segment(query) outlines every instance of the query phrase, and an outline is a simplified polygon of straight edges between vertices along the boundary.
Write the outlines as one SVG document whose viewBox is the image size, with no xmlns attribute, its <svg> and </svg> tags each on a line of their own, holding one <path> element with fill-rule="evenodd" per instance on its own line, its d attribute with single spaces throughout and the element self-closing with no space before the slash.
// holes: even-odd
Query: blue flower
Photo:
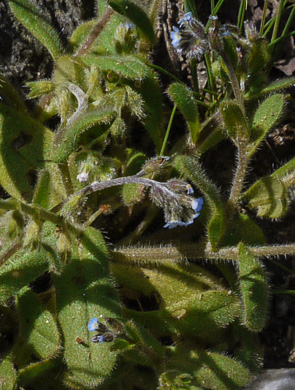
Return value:
<svg viewBox="0 0 295 390">
<path fill-rule="evenodd" d="M 192 207 L 194 211 L 198 213 L 197 217 L 200 214 L 197 212 L 201 211 L 201 210 L 203 206 L 204 200 L 203 198 L 199 198 L 197 199 L 193 199 L 192 202 Z M 197 216 L 193 217 L 196 218 L 196 217 Z"/>
<path fill-rule="evenodd" d="M 181 221 L 178 221 L 174 220 L 176 221 L 171 221 L 164 225 L 164 228 L 168 228 L 167 227 L 170 229 L 174 228 L 178 226 L 187 226 L 187 224 L 186 223 Z"/>
<path fill-rule="evenodd" d="M 198 198 L 196 199 L 192 199 L 191 204 L 191 208 L 194 210 L 195 214 L 186 222 L 181 221 L 177 220 L 172 220 L 165 224 L 164 227 L 165 228 L 169 227 L 167 228 L 171 229 L 177 227 L 177 226 L 186 227 L 194 222 L 194 219 L 198 217 L 203 206 L 204 200 L 203 198 Z"/>
<path fill-rule="evenodd" d="M 188 23 L 192 21 L 193 17 L 192 12 L 189 12 L 183 15 L 185 16 L 183 18 L 179 20 L 178 24 L 181 28 L 185 23 Z"/>
<path fill-rule="evenodd" d="M 177 27 L 173 26 L 173 31 L 171 31 L 171 34 L 172 44 L 175 49 L 178 49 L 180 44 L 181 38 L 179 30 Z"/>
<path fill-rule="evenodd" d="M 93 318 L 89 321 L 88 326 L 88 330 L 90 331 L 94 331 L 98 330 L 99 326 L 99 322 L 98 318 Z"/>
<path fill-rule="evenodd" d="M 92 339 L 92 342 L 95 343 L 103 343 L 104 341 L 104 336 L 102 335 L 97 335 L 99 334 L 95 335 Z"/>
</svg>

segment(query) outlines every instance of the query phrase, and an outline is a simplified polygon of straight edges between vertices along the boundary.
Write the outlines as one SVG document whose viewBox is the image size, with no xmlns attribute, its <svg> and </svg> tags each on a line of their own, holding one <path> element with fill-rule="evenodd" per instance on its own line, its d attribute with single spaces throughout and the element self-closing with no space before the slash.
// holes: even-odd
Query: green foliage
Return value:
<svg viewBox="0 0 295 390">
<path fill-rule="evenodd" d="M 33 193 L 32 183 L 34 172 L 38 169 L 45 167 L 45 160 L 49 158 L 50 154 L 50 150 L 53 138 L 53 134 L 50 130 L 45 128 L 39 123 L 26 114 L 17 112 L 12 108 L 1 103 L 0 108 L 0 142 L 1 146 L 0 163 L 2 168 L 0 182 L 3 188 L 11 195 L 18 199 L 24 199 L 28 201 L 32 199 Z"/>
<path fill-rule="evenodd" d="M 156 40 L 152 24 L 148 16 L 143 9 L 136 4 L 130 1 L 126 0 L 110 0 L 109 3 L 112 8 L 119 13 L 126 17 L 139 28 L 142 33 L 148 38 L 151 44 L 154 44 Z"/>
<path fill-rule="evenodd" d="M 257 210 L 257 217 L 282 218 L 292 205 L 295 158 L 249 186 L 246 180 L 250 161 L 269 132 L 282 117 L 287 98 L 283 90 L 294 83 L 294 78 L 268 83 L 269 71 L 274 60 L 279 16 L 276 21 L 271 45 L 249 25 L 245 25 L 246 38 L 241 35 L 246 3 L 241 2 L 237 26 L 223 26 L 211 18 L 204 29 L 198 21 L 188 24 L 189 14 L 182 21 L 187 27 L 179 30 L 180 39 L 189 38 L 190 29 L 198 27 L 202 42 L 194 46 L 195 38 L 176 48 L 179 53 L 191 56 L 192 87 L 162 68 L 175 81 L 166 90 L 174 105 L 171 113 L 162 85 L 167 85 L 153 69 L 161 70 L 150 50 L 157 42 L 156 22 L 161 8 L 158 0 L 143 3 L 120 0 L 97 0 L 97 18 L 80 25 L 73 33 L 65 50 L 61 45 L 57 34 L 36 7 L 29 0 L 9 0 L 14 16 L 50 51 L 54 61 L 52 79 L 29 82 L 28 99 L 38 99 L 34 113 L 5 77 L 0 76 L 0 183 L 6 193 L 0 201 L 0 296 L 1 308 L 0 335 L 9 332 L 12 336 L 2 352 L 0 368 L 1 388 L 60 389 L 152 389 L 234 390 L 247 385 L 253 373 L 261 367 L 263 353 L 256 336 L 266 325 L 269 303 L 269 287 L 261 258 L 295 253 L 295 245 L 265 245 L 268 237 L 248 209 Z M 198 87 L 198 59 L 204 54 L 207 69 L 208 89 Z M 236 160 L 223 157 L 221 141 L 227 138 L 234 143 Z M 195 1 L 185 1 L 185 9 L 197 17 Z M 211 4 L 211 15 L 216 15 L 223 1 Z M 219 177 L 224 166 L 228 171 Z M 107 236 L 108 248 L 101 231 Z M 177 107 L 182 115 L 174 115 Z"/>
<path fill-rule="evenodd" d="M 254 153 L 257 147 L 281 116 L 283 112 L 284 106 L 284 95 L 280 94 L 275 94 L 266 99 L 258 108 L 255 113 L 253 118 L 252 127 L 253 128 L 251 134 L 253 143 L 254 144 L 250 145 L 251 150 L 249 151 L 251 156 Z"/>
<path fill-rule="evenodd" d="M 55 61 L 61 56 L 63 52 L 63 48 L 60 41 L 58 34 L 40 12 L 37 7 L 32 4 L 29 0 L 10 0 L 9 3 L 12 11 L 18 19 L 39 41 L 45 46 L 52 56 Z"/>
<path fill-rule="evenodd" d="M 195 100 L 191 91 L 185 85 L 178 83 L 174 83 L 169 86 L 168 92 L 170 96 L 174 102 L 179 108 L 183 114 L 188 124 L 192 141 L 194 143 L 196 143 L 200 131 L 199 126 L 199 117 L 197 104 Z"/>
<path fill-rule="evenodd" d="M 92 317 L 111 317 L 120 315 L 118 299 L 112 282 L 109 277 L 107 251 L 104 241 L 100 233 L 92 228 L 88 228 L 83 234 L 81 241 L 82 250 L 75 248 L 72 260 L 61 275 L 53 279 L 56 290 L 58 318 L 64 340 L 64 359 L 70 371 L 65 380 L 68 386 L 74 387 L 83 386 L 91 388 L 101 384 L 106 377 L 110 375 L 116 360 L 116 353 L 110 351 L 112 343 L 95 344 L 91 342 L 90 335 L 87 329 L 87 324 Z M 83 341 L 77 341 L 77 337 Z"/>
<path fill-rule="evenodd" d="M 221 112 L 225 127 L 227 131 L 233 140 L 237 140 L 241 137 L 245 137 L 249 138 L 250 136 L 249 126 L 248 125 L 245 116 L 242 111 L 240 107 L 236 102 L 232 101 L 226 102 L 227 101 L 221 103 Z"/>
<path fill-rule="evenodd" d="M 240 243 L 239 248 L 239 256 L 238 263 L 240 287 L 241 295 L 244 308 L 244 322 L 249 329 L 257 332 L 262 330 L 265 325 L 267 316 L 268 306 L 268 289 L 266 276 L 262 266 L 259 261 L 255 259 L 248 248 L 244 244 Z"/>
</svg>

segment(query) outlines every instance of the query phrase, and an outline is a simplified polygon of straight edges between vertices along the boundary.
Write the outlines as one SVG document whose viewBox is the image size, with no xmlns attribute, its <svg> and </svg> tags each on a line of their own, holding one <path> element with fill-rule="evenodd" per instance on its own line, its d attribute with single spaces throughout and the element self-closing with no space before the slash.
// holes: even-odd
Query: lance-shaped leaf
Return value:
<svg viewBox="0 0 295 390">
<path fill-rule="evenodd" d="M 198 350 L 190 350 L 188 346 L 181 345 L 172 349 L 171 358 L 169 359 L 168 366 L 172 372 L 175 371 L 178 375 L 182 373 L 182 377 L 190 380 L 191 387 L 184 387 L 185 389 L 196 388 L 193 386 L 199 386 L 203 389 L 220 390 L 235 390 L 247 384 L 251 378 L 249 370 L 243 366 L 243 364 L 234 358 L 215 352 L 208 352 L 200 349 Z"/>
<path fill-rule="evenodd" d="M 253 254 L 250 251 L 243 243 L 239 243 L 239 247 L 238 268 L 241 298 L 244 312 L 243 315 L 243 323 L 251 330 L 257 332 L 262 330 L 265 325 L 266 321 L 269 303 L 269 295 L 266 274 L 259 260 L 254 258 Z"/>
<path fill-rule="evenodd" d="M 6 263 L 1 267 L 0 274 L 0 302 L 5 303 L 8 298 L 14 295 L 22 288 L 34 280 L 48 269 L 48 253 L 43 250 L 31 252 L 27 249 L 18 252 Z"/>
<path fill-rule="evenodd" d="M 143 121 L 144 126 L 155 145 L 157 153 L 160 153 L 165 133 L 163 122 L 163 96 L 161 88 L 159 82 L 155 73 L 149 69 L 149 71 L 146 78 L 142 81 L 141 85 L 138 89 L 138 91 L 144 99 L 144 110 L 146 115 Z"/>
<path fill-rule="evenodd" d="M 15 361 L 18 367 L 23 367 L 36 358 L 45 359 L 52 357 L 58 353 L 60 346 L 60 340 L 59 333 L 56 322 L 53 316 L 50 312 L 42 303 L 29 287 L 24 287 L 17 296 L 16 305 L 19 323 L 19 334 L 13 352 L 15 356 Z"/>
<path fill-rule="evenodd" d="M 26 112 L 27 110 L 26 106 L 22 98 L 17 91 L 4 76 L 0 74 L 0 95 L 2 102 L 3 102 L 9 106 L 11 106 L 16 110 Z"/>
<path fill-rule="evenodd" d="M 127 18 L 138 27 L 141 32 L 147 37 L 152 44 L 154 44 L 156 40 L 152 24 L 148 16 L 143 9 L 136 4 L 128 0 L 110 0 L 109 3 L 112 8 L 119 13 Z"/>
<path fill-rule="evenodd" d="M 63 52 L 63 48 L 57 32 L 53 28 L 40 12 L 37 7 L 32 4 L 29 0 L 8 0 L 12 11 L 20 22 L 45 46 L 55 61 Z"/>
<path fill-rule="evenodd" d="M 192 354 L 193 361 L 194 359 L 197 367 L 194 375 L 199 385 L 207 389 L 230 390 L 235 390 L 247 384 L 251 380 L 251 375 L 248 369 L 244 367 L 242 363 L 233 358 L 224 355 L 220 353 L 201 351 L 194 351 Z M 201 362 L 201 368 L 199 365 Z"/>
<path fill-rule="evenodd" d="M 281 217 L 288 209 L 289 202 L 289 198 L 286 187 L 283 181 L 276 177 L 269 176 L 261 179 L 252 185 L 245 193 L 242 197 L 243 200 L 247 200 L 248 202 L 247 206 L 251 208 L 257 208 L 257 215 L 260 217 L 267 217 L 273 219 Z"/>
<path fill-rule="evenodd" d="M 279 119 L 283 113 L 284 107 L 284 95 L 280 94 L 276 94 L 269 97 L 259 106 L 254 115 L 252 123 L 251 137 L 252 143 L 249 144 L 248 151 L 250 157 L 256 150 L 258 146 L 265 137 L 270 130 Z"/>
<path fill-rule="evenodd" d="M 204 195 L 205 199 L 204 206 L 208 204 L 210 216 L 207 229 L 210 242 L 213 250 L 217 249 L 221 238 L 225 230 L 226 225 L 223 205 L 219 191 L 215 185 L 208 179 L 199 162 L 191 157 L 182 155 L 184 156 L 178 156 L 174 159 L 173 164 L 180 174 L 183 175 L 192 181 L 200 190 Z"/>
<path fill-rule="evenodd" d="M 179 83 L 172 83 L 168 89 L 168 93 L 173 101 L 181 111 L 188 124 L 192 141 L 194 143 L 196 143 L 200 130 L 199 116 L 197 104 L 195 100 L 192 92 L 186 85 Z"/>
<path fill-rule="evenodd" d="M 10 358 L 5 358 L 0 364 L 0 383 L 1 389 L 6 390 L 12 390 L 16 389 L 16 372 L 14 368 L 13 364 Z"/>
<path fill-rule="evenodd" d="M 53 133 L 26 114 L 22 114 L 5 105 L 0 104 L 0 166 L 1 170 L 0 183 L 5 190 L 12 196 L 18 199 L 30 201 L 32 199 L 35 170 L 45 167 L 45 160 L 50 158 L 50 151 L 53 139 Z"/>
<path fill-rule="evenodd" d="M 171 325 L 175 327 L 183 335 L 200 337 L 204 340 L 211 340 L 215 339 L 216 335 L 220 335 L 219 331 L 237 318 L 240 313 L 240 304 L 237 297 L 226 290 L 217 279 L 204 271 L 201 267 L 187 266 L 188 267 L 168 264 L 159 266 L 156 270 L 142 269 L 143 273 L 148 276 L 149 283 L 154 287 L 161 298 L 161 309 L 164 309 L 170 316 Z M 177 296 L 170 292 L 177 291 Z"/>
<path fill-rule="evenodd" d="M 278 91 L 294 86 L 295 82 L 295 76 L 291 77 L 279 79 L 269 84 L 264 88 L 260 91 L 260 94 L 266 94 Z"/>
<path fill-rule="evenodd" d="M 17 377 L 17 382 L 20 387 L 29 387 L 34 381 L 34 386 L 38 388 L 44 387 L 44 383 L 48 383 L 56 390 L 60 390 L 65 387 L 59 383 L 62 365 L 62 362 L 55 357 L 53 358 L 46 359 L 36 362 L 32 363 L 23 368 L 19 369 Z"/>
<path fill-rule="evenodd" d="M 91 339 L 94 334 L 90 334 L 87 325 L 92 318 L 100 318 L 102 322 L 104 317 L 117 318 L 120 314 L 119 301 L 112 281 L 109 276 L 108 257 L 106 245 L 100 232 L 92 228 L 87 228 L 80 239 L 79 248 L 75 248 L 75 254 L 61 276 L 53 278 L 56 291 L 58 318 L 64 339 L 64 357 L 70 373 L 66 380 L 68 385 L 75 388 L 81 387 L 85 389 L 95 387 L 102 383 L 110 374 L 115 364 L 116 358 L 116 352 L 111 352 L 112 342 L 93 343 Z"/>
<path fill-rule="evenodd" d="M 97 108 L 96 110 L 90 111 L 85 114 L 80 116 L 69 125 L 61 129 L 57 134 L 54 142 L 55 146 L 53 161 L 57 163 L 60 163 L 66 160 L 69 155 L 78 147 L 80 139 L 83 133 L 95 126 L 98 125 L 97 130 L 97 137 L 101 136 L 107 130 L 115 116 L 116 112 L 109 108 Z"/>
<path fill-rule="evenodd" d="M 248 138 L 250 137 L 249 126 L 245 117 L 239 105 L 234 101 L 226 101 L 221 104 L 221 112 L 225 127 L 227 131 L 231 138 L 235 140 L 238 138 L 244 137 Z"/>
<path fill-rule="evenodd" d="M 82 57 L 83 61 L 88 65 L 95 65 L 102 71 L 113 72 L 124 78 L 134 80 L 140 80 L 144 78 L 148 74 L 149 70 L 148 66 L 138 57 L 133 55 L 123 56 L 115 55 L 103 56 L 99 56 L 90 54 Z"/>
</svg>

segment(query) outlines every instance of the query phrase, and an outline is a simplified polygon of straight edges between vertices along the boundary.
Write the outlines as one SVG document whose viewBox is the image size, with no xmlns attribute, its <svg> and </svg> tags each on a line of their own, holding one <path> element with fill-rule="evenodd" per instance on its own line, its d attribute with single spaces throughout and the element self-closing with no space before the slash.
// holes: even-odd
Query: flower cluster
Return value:
<svg viewBox="0 0 295 390">
<path fill-rule="evenodd" d="M 95 331 L 98 333 L 92 337 L 92 342 L 95 343 L 112 342 L 117 337 L 122 337 L 123 326 L 122 323 L 113 318 L 107 317 L 105 317 L 101 315 L 100 318 L 103 318 L 107 325 L 103 323 L 97 318 L 93 318 L 89 321 L 88 326 L 88 330 L 91 332 Z"/>
<path fill-rule="evenodd" d="M 109 330 L 107 326 L 100 322 L 98 318 L 93 318 L 89 321 L 88 325 L 88 329 L 90 332 L 95 331 L 97 331 L 97 334 L 92 337 L 92 341 L 93 343 L 112 342 L 115 338 L 115 334 L 111 331 Z"/>
<path fill-rule="evenodd" d="M 177 179 L 173 179 L 165 183 L 161 183 L 161 186 L 156 186 L 151 188 L 150 195 L 153 202 L 164 210 L 164 214 L 166 223 L 163 227 L 171 229 L 178 226 L 186 227 L 194 222 L 194 219 L 198 217 L 203 205 L 203 198 L 195 198 L 191 196 L 194 191 L 190 184 L 184 181 Z"/>
<path fill-rule="evenodd" d="M 171 33 L 172 44 L 173 46 L 179 54 L 184 54 L 190 58 L 194 57 L 200 60 L 205 52 L 209 50 L 209 44 L 208 37 L 205 31 L 203 24 L 194 18 L 191 12 L 187 12 L 184 16 L 178 23 L 179 28 L 174 26 L 173 25 L 173 30 Z"/>
</svg>

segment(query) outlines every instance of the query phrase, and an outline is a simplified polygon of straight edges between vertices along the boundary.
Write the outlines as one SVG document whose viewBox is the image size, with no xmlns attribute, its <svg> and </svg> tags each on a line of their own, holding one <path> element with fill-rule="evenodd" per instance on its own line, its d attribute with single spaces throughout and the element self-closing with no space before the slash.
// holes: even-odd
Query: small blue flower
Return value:
<svg viewBox="0 0 295 390">
<path fill-rule="evenodd" d="M 189 13 L 184 14 L 184 17 L 183 18 L 179 20 L 178 24 L 181 28 L 185 23 L 189 23 L 191 20 L 192 22 L 193 16 L 192 12 L 187 12 Z"/>
<path fill-rule="evenodd" d="M 179 29 L 177 27 L 173 26 L 173 31 L 171 31 L 171 34 L 172 44 L 175 49 L 178 49 L 180 44 L 181 38 L 179 31 Z"/>
<path fill-rule="evenodd" d="M 194 191 L 191 185 L 189 184 L 187 184 L 186 189 L 187 189 L 187 193 L 188 195 L 192 195 L 194 192 Z"/>
<path fill-rule="evenodd" d="M 170 229 L 177 227 L 177 226 L 186 227 L 193 223 L 195 218 L 197 218 L 200 214 L 200 212 L 203 206 L 204 200 L 203 198 L 196 198 L 198 199 L 193 199 L 191 202 L 191 206 L 192 208 L 196 213 L 186 222 L 175 220 L 170 221 L 164 225 L 164 229 L 168 227 Z"/>
<path fill-rule="evenodd" d="M 197 212 L 201 211 L 201 210 L 203 206 L 204 200 L 203 198 L 199 198 L 197 199 L 193 199 L 192 202 L 192 207 L 195 212 Z"/>
<path fill-rule="evenodd" d="M 94 331 L 98 330 L 99 326 L 99 322 L 98 318 L 93 318 L 89 321 L 88 326 L 88 330 L 90 331 Z"/>
<path fill-rule="evenodd" d="M 95 343 L 103 343 L 104 341 L 104 336 L 102 335 L 97 335 L 99 334 L 95 335 L 92 339 L 92 342 Z"/>
</svg>

